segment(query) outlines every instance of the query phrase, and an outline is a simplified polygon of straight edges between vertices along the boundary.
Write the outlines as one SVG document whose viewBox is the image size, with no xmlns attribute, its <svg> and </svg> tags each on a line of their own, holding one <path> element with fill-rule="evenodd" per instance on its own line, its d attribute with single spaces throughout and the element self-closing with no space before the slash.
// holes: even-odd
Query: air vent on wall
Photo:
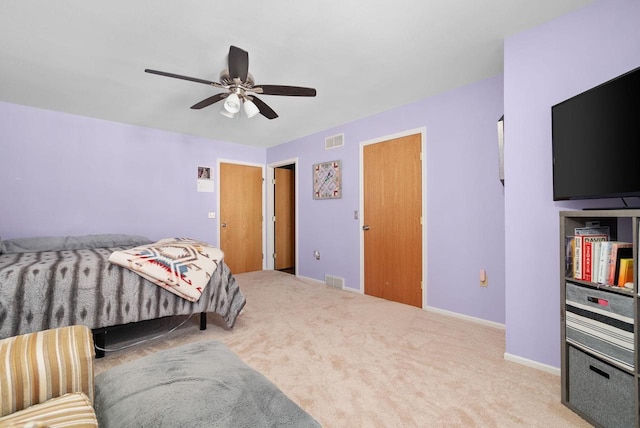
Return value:
<svg viewBox="0 0 640 428">
<path fill-rule="evenodd" d="M 343 146 L 344 144 L 344 134 L 340 134 L 332 136 L 325 138 L 325 150 L 331 149 Z"/>
<path fill-rule="evenodd" d="M 325 284 L 329 286 L 337 288 L 342 289 L 344 285 L 344 278 L 337 277 L 329 275 L 325 275 Z"/>
</svg>

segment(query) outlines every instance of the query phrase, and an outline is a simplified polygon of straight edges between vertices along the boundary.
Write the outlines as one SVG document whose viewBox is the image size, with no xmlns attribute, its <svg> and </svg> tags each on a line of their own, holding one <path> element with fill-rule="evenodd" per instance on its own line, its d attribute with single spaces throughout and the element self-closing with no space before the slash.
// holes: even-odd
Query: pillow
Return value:
<svg viewBox="0 0 640 428">
<path fill-rule="evenodd" d="M 0 244 L 0 253 L 20 253 L 50 251 L 72 250 L 98 248 L 113 247 L 128 247 L 152 243 L 152 241 L 145 237 L 133 235 L 117 234 L 99 234 L 97 235 L 74 236 L 58 237 L 42 237 L 20 238 L 2 241 Z"/>
</svg>

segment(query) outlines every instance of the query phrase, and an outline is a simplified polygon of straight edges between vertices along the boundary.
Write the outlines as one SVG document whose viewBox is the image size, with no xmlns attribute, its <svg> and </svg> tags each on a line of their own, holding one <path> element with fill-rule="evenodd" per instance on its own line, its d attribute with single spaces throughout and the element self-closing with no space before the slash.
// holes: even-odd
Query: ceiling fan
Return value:
<svg viewBox="0 0 640 428">
<path fill-rule="evenodd" d="M 201 109 L 224 99 L 224 107 L 220 113 L 232 119 L 243 107 L 247 117 L 252 117 L 259 113 L 269 119 L 278 118 L 278 114 L 254 94 L 289 96 L 297 96 L 312 97 L 316 96 L 316 90 L 312 88 L 277 85 L 256 85 L 252 76 L 248 71 L 248 52 L 234 46 L 230 46 L 228 57 L 228 69 L 223 70 L 220 74 L 220 82 L 215 82 L 146 68 L 144 72 L 211 85 L 216 88 L 225 90 L 228 92 L 213 95 L 191 106 L 192 109 Z"/>
</svg>

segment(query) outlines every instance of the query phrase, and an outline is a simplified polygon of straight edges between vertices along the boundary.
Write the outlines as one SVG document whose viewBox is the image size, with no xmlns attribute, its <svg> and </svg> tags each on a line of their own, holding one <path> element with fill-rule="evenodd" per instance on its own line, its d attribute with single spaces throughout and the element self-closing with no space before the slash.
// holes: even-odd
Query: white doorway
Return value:
<svg viewBox="0 0 640 428">
<path fill-rule="evenodd" d="M 276 170 L 285 168 L 293 172 L 293 220 L 292 225 L 293 229 L 291 234 L 293 237 L 293 258 L 294 260 L 292 269 L 286 270 L 290 273 L 297 274 L 298 264 L 298 235 L 298 188 L 299 178 L 298 157 L 269 164 L 267 167 L 267 183 L 266 210 L 267 214 L 266 229 L 267 234 L 266 243 L 266 269 L 271 270 L 276 270 L 276 261 L 277 256 L 276 249 L 276 207 L 276 186 L 275 182 Z"/>
</svg>

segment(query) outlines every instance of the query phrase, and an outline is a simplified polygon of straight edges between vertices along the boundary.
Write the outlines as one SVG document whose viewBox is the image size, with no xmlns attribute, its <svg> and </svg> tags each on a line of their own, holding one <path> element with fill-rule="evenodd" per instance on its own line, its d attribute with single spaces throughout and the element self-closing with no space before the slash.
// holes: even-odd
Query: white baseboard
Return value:
<svg viewBox="0 0 640 428">
<path fill-rule="evenodd" d="M 312 278 L 300 275 L 296 275 L 296 277 L 302 280 L 310 282 L 317 283 L 318 285 L 323 284 L 321 285 L 326 285 L 324 281 L 319 280 Z"/>
<path fill-rule="evenodd" d="M 505 330 L 505 325 L 500 323 L 495 322 L 486 320 L 479 318 L 441 309 L 432 307 L 428 307 L 424 309 L 431 312 L 454 317 L 495 328 Z"/>
<path fill-rule="evenodd" d="M 560 369 L 546 364 L 544 364 L 528 359 L 511 354 L 504 352 L 504 359 L 508 361 L 514 362 L 522 365 L 536 369 L 549 373 L 553 375 L 560 376 L 561 372 Z"/>
</svg>

